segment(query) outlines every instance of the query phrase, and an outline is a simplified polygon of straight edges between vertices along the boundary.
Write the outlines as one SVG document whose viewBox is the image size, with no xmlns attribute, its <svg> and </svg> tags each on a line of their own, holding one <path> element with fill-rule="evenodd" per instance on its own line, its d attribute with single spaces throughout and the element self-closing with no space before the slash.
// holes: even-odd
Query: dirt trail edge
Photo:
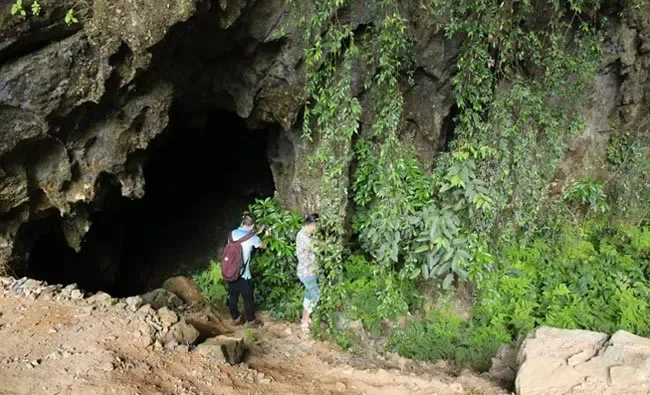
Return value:
<svg viewBox="0 0 650 395">
<path fill-rule="evenodd" d="M 104 294 L 87 297 L 73 287 L 48 286 L 33 280 L 0 278 L 0 394 L 277 394 L 480 394 L 507 394 L 483 377 L 467 372 L 455 378 L 431 365 L 413 363 L 410 371 L 394 369 L 377 361 L 364 360 L 327 343 L 312 340 L 301 333 L 297 326 L 263 317 L 264 326 L 255 330 L 254 339 L 249 334 L 245 362 L 234 366 L 211 361 L 187 346 L 163 347 L 151 336 L 156 326 L 152 316 L 157 312 L 148 305 L 135 309 Z M 235 335 L 243 336 L 240 328 Z"/>
</svg>

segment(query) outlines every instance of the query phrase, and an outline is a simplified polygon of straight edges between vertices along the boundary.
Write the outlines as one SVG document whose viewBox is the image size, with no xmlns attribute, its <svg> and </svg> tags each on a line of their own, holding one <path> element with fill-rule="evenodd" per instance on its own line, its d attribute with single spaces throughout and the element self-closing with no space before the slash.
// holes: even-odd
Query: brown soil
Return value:
<svg viewBox="0 0 650 395">
<path fill-rule="evenodd" d="M 402 360 L 400 370 L 388 361 L 373 360 L 353 355 L 325 342 L 315 341 L 302 334 L 296 325 L 275 321 L 263 315 L 264 327 L 254 330 L 254 340 L 248 332 L 245 363 L 233 366 L 213 362 L 183 346 L 169 350 L 154 343 L 148 334 L 149 326 L 141 312 L 131 312 L 122 307 L 97 305 L 86 299 L 62 300 L 53 292 L 34 295 L 16 295 L 8 290 L 6 285 L 0 288 L 0 394 L 298 394 L 328 394 L 333 393 L 366 394 L 506 394 L 485 378 L 465 372 L 456 378 L 439 367 Z M 245 336 L 242 329 L 236 329 L 233 334 Z"/>
</svg>

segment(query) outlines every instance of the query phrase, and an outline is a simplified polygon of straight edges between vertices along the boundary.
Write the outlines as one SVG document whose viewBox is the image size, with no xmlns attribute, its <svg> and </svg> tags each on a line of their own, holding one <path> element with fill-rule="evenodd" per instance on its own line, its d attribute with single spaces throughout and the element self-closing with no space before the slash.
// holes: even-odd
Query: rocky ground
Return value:
<svg viewBox="0 0 650 395">
<path fill-rule="evenodd" d="M 347 393 L 352 394 L 501 394 L 508 393 L 486 379 L 469 372 L 454 377 L 439 366 L 414 362 L 395 357 L 381 360 L 355 356 L 325 342 L 315 341 L 301 333 L 296 325 L 275 321 L 262 314 L 264 326 L 253 331 L 230 327 L 213 314 L 209 314 L 222 333 L 230 338 L 243 338 L 245 353 L 242 362 L 233 365 L 215 360 L 200 352 L 200 348 L 182 343 L 198 343 L 205 339 L 205 327 L 200 334 L 184 321 L 190 319 L 192 309 L 170 293 L 159 293 L 119 300 L 102 293 L 88 296 L 74 287 L 49 286 L 33 280 L 0 278 L 0 394 L 307 394 Z"/>
</svg>

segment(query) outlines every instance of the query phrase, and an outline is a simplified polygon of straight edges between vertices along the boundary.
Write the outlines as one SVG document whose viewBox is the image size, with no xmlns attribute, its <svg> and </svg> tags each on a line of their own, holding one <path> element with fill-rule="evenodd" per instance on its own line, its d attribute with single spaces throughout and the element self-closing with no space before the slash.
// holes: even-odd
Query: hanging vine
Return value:
<svg viewBox="0 0 650 395">
<path fill-rule="evenodd" d="M 349 4 L 343 0 L 313 0 L 301 4 L 306 26 L 307 103 L 304 121 L 304 137 L 315 143 L 314 167 L 322 170 L 321 197 L 325 233 L 321 257 L 334 285 L 341 258 L 350 164 L 354 158 L 356 170 L 350 184 L 355 207 L 354 230 L 359 234 L 362 247 L 382 267 L 399 270 L 406 277 L 442 278 L 446 287 L 455 279 L 474 275 L 467 265 L 473 260 L 486 258 L 491 238 L 477 236 L 489 231 L 503 239 L 520 232 L 534 230 L 543 196 L 568 137 L 580 130 L 579 105 L 586 93 L 586 82 L 596 71 L 601 50 L 602 28 L 606 21 L 598 15 L 598 0 L 549 0 L 544 2 L 465 0 L 429 0 L 427 7 L 431 20 L 448 38 L 463 37 L 453 81 L 458 112 L 455 122 L 455 137 L 450 152 L 440 156 L 431 175 L 421 168 L 412 149 L 398 138 L 404 103 L 402 91 L 409 84 L 413 61 L 409 21 L 401 15 L 399 1 L 383 0 L 372 5 L 372 24 L 362 35 L 356 35 L 341 14 Z M 370 123 L 359 132 L 360 104 L 351 91 L 354 61 L 365 64 L 365 89 L 371 97 Z M 352 151 L 351 140 L 360 134 Z"/>
</svg>

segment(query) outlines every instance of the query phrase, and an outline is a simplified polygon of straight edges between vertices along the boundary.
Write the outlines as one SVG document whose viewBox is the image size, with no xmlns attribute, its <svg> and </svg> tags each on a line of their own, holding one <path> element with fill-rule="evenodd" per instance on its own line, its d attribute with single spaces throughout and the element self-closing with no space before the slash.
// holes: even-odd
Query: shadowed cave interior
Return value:
<svg viewBox="0 0 650 395">
<path fill-rule="evenodd" d="M 224 243 L 228 231 L 238 224 L 241 214 L 254 199 L 271 196 L 275 188 L 267 156 L 267 146 L 274 133 L 271 129 L 249 130 L 243 120 L 233 113 L 211 110 L 199 113 L 176 106 L 170 112 L 170 127 L 150 143 L 146 151 L 134 154 L 144 155 L 145 197 L 139 200 L 121 197 L 119 184 L 113 176 L 105 175 L 101 178 L 102 207 L 91 214 L 92 227 L 84 237 L 79 254 L 68 246 L 62 228 L 62 222 L 57 212 L 31 224 L 24 232 L 34 234 L 24 275 L 56 284 L 76 283 L 86 291 L 102 290 L 118 297 L 137 294 L 160 286 L 165 279 L 175 275 L 188 275 L 207 266 Z"/>
</svg>

